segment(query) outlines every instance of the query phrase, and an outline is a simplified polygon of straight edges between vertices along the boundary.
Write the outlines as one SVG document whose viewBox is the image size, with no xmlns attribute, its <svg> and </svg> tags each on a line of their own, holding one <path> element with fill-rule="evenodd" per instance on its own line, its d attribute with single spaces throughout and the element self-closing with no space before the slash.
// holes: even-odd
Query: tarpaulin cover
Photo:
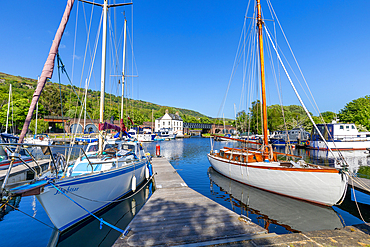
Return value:
<svg viewBox="0 0 370 247">
<path fill-rule="evenodd" d="M 99 123 L 99 131 L 108 129 L 112 129 L 118 131 L 118 133 L 121 129 L 120 127 L 113 124 L 112 124 L 105 122 L 103 123 Z"/>
</svg>

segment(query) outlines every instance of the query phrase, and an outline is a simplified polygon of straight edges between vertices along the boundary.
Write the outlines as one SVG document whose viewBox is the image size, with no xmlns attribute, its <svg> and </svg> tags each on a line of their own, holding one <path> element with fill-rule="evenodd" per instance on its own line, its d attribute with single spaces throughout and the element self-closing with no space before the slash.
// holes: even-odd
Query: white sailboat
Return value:
<svg viewBox="0 0 370 247">
<path fill-rule="evenodd" d="M 256 0 L 256 10 L 257 16 L 253 16 L 252 20 L 256 21 L 257 28 L 256 37 L 251 39 L 258 41 L 259 62 L 258 64 L 260 71 L 262 112 L 263 140 L 263 144 L 253 143 L 261 147 L 256 149 L 250 148 L 223 148 L 219 150 L 213 150 L 208 154 L 208 158 L 213 168 L 217 171 L 225 176 L 242 183 L 261 189 L 283 195 L 315 203 L 329 206 L 340 203 L 346 192 L 348 177 L 344 169 L 338 169 L 308 164 L 304 160 L 292 161 L 282 160 L 278 159 L 278 155 L 283 155 L 293 158 L 300 158 L 302 157 L 292 155 L 274 152 L 268 141 L 267 110 L 266 104 L 264 56 L 263 41 L 263 31 L 264 29 L 269 39 L 271 38 L 263 21 L 260 0 Z M 287 75 L 288 79 L 292 86 L 300 102 L 307 113 L 309 112 L 305 107 L 288 74 Z M 271 41 L 271 46 L 275 49 L 276 55 L 284 71 L 286 71 L 275 46 Z M 313 122 L 312 117 L 308 114 L 309 119 Z"/>
<path fill-rule="evenodd" d="M 35 132 L 33 137 L 27 138 L 24 141 L 24 143 L 42 145 L 52 145 L 53 141 L 47 134 L 37 134 L 38 113 L 38 103 L 37 103 L 36 107 L 36 111 L 35 128 Z"/>
<path fill-rule="evenodd" d="M 36 180 L 29 184 L 7 191 L 3 186 L 1 191 L 2 197 L 18 195 L 35 195 L 47 213 L 56 228 L 60 231 L 65 230 L 91 215 L 98 219 L 103 224 L 105 224 L 121 232 L 124 232 L 101 219 L 97 218 L 94 213 L 100 210 L 118 199 L 135 191 L 137 187 L 152 176 L 152 172 L 151 165 L 140 143 L 134 141 L 112 140 L 105 141 L 101 132 L 99 135 L 99 143 L 91 143 L 87 148 L 86 153 L 82 150 L 84 155 L 80 157 L 72 164 L 67 165 L 62 156 L 59 156 L 55 161 L 52 157 L 53 164 L 47 172 L 38 175 Z M 116 4 L 108 5 L 108 0 L 104 0 L 104 4 L 98 4 L 82 1 L 103 7 L 103 32 L 101 82 L 101 91 L 100 122 L 103 123 L 105 75 L 106 41 L 107 19 L 108 8 L 132 4 L 133 3 Z M 61 23 L 60 28 L 66 25 L 74 0 L 69 0 Z M 118 128 L 105 123 L 98 126 L 101 131 L 106 128 Z M 51 146 L 46 146 L 50 150 Z M 58 28 L 57 34 L 60 33 Z"/>
</svg>

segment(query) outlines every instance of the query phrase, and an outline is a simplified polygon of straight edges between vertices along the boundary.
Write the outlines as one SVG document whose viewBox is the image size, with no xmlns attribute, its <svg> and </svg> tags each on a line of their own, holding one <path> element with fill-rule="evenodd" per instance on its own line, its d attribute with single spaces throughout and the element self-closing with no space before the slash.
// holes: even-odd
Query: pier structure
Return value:
<svg viewBox="0 0 370 247">
<path fill-rule="evenodd" d="M 7 183 L 9 187 L 17 186 L 19 183 L 23 183 L 34 178 L 34 173 L 22 163 L 19 163 L 17 166 L 13 167 L 9 176 L 8 183 Z M 49 167 L 50 159 L 45 159 L 41 160 L 37 160 L 37 164 L 34 162 L 30 162 L 26 164 L 35 169 L 39 172 L 40 172 L 39 166 L 41 167 L 42 171 L 46 170 Z M 7 173 L 8 169 L 3 169 L 5 170 L 0 170 L 0 186 L 1 186 L 4 180 Z"/>
<path fill-rule="evenodd" d="M 187 185 L 168 161 L 164 158 L 153 158 L 153 169 L 156 174 L 155 178 L 156 190 L 130 224 L 128 234 L 124 237 L 120 236 L 114 244 L 113 247 L 128 246 L 175 246 L 179 245 L 200 246 L 229 243 L 231 242 L 276 236 L 276 234 L 270 234 L 263 228 L 252 222 L 246 217 L 238 214 L 226 208 L 206 197 L 188 187 Z"/>
<path fill-rule="evenodd" d="M 322 230 L 278 235 L 273 233 L 269 233 L 263 228 L 250 221 L 247 217 L 241 216 L 193 190 L 189 188 L 169 162 L 163 158 L 153 158 L 153 167 L 155 174 L 156 190 L 127 228 L 128 232 L 126 236 L 120 236 L 113 245 L 113 247 L 130 246 L 184 246 L 188 247 L 199 246 L 223 246 L 227 245 L 236 246 L 370 246 L 370 227 L 367 223 L 331 230 Z"/>
</svg>

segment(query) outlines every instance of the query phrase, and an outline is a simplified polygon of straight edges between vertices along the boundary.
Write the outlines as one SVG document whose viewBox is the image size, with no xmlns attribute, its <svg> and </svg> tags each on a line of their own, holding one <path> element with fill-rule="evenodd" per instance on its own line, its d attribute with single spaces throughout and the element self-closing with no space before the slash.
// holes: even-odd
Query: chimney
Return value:
<svg viewBox="0 0 370 247">
<path fill-rule="evenodd" d="M 165 112 L 168 114 L 169 111 L 168 110 L 167 108 Z"/>
<path fill-rule="evenodd" d="M 180 116 L 179 115 L 179 112 L 177 111 L 176 110 L 176 115 Z"/>
</svg>

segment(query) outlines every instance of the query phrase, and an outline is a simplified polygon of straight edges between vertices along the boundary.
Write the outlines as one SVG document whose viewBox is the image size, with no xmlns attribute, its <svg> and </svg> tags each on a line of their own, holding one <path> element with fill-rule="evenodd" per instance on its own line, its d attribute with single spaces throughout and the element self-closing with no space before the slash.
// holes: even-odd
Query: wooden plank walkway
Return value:
<svg viewBox="0 0 370 247">
<path fill-rule="evenodd" d="M 126 237 L 121 237 L 114 243 L 113 247 L 128 246 L 176 246 L 180 245 L 193 246 L 203 246 L 207 245 L 227 243 L 231 242 L 276 236 L 276 234 L 268 234 L 265 229 L 251 222 L 208 198 L 189 188 L 169 162 L 164 158 L 153 158 L 153 168 L 157 175 L 155 176 L 156 190 L 149 200 L 135 217 L 130 224 L 130 230 Z"/>
</svg>

